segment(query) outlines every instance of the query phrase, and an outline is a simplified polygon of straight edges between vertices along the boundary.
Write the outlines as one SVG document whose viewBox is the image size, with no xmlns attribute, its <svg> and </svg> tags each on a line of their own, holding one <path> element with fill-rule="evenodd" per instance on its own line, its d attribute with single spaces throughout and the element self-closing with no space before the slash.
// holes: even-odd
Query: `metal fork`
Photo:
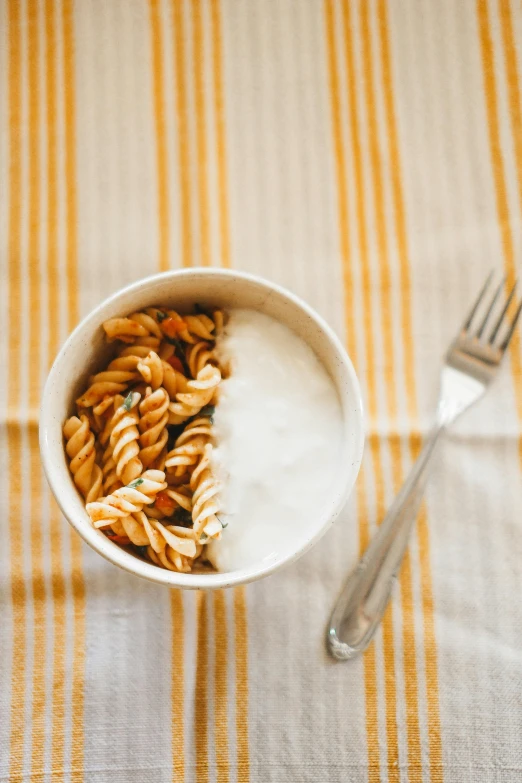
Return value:
<svg viewBox="0 0 522 783">
<path fill-rule="evenodd" d="M 441 388 L 435 424 L 415 464 L 354 572 L 350 576 L 334 608 L 327 631 L 327 643 L 330 653 L 339 660 L 349 660 L 364 651 L 372 639 L 385 612 L 393 586 L 407 548 L 410 530 L 418 512 L 427 475 L 427 468 L 440 434 L 464 411 L 482 396 L 494 378 L 514 332 L 522 307 L 522 300 L 518 305 L 512 318 L 508 318 L 508 311 L 515 295 L 516 281 L 511 289 L 493 326 L 488 325 L 496 312 L 505 284 L 504 279 L 487 301 L 493 275 L 493 271 L 487 279 L 464 324 L 447 353 L 441 376 Z M 485 308 L 485 312 L 477 327 L 474 323 Z"/>
</svg>

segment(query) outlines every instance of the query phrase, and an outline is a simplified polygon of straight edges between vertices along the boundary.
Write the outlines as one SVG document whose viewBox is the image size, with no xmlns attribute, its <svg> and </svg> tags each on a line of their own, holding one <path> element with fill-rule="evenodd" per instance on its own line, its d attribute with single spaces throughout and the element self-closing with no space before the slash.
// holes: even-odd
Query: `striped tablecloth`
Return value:
<svg viewBox="0 0 522 783">
<path fill-rule="evenodd" d="M 325 622 L 344 577 L 366 544 L 408 469 L 430 422 L 436 397 L 439 358 L 490 267 L 504 268 L 511 279 L 522 250 L 522 11 L 519 0 L 4 0 L 0 1 L 0 499 L 0 781 L 236 782 L 454 781 L 516 783 L 522 780 L 522 351 L 518 335 L 496 388 L 446 438 L 391 606 L 375 643 L 362 660 L 342 665 L 328 660 L 323 645 Z M 37 440 L 39 394 L 51 361 L 74 324 L 105 296 L 131 281 L 171 266 L 226 265 L 262 274 L 303 295 L 341 334 L 359 372 L 366 404 L 368 439 L 363 471 L 345 516 L 312 552 L 287 570 L 246 589 L 208 594 L 170 592 L 118 571 L 85 547 L 60 517 L 41 472 Z"/>
</svg>

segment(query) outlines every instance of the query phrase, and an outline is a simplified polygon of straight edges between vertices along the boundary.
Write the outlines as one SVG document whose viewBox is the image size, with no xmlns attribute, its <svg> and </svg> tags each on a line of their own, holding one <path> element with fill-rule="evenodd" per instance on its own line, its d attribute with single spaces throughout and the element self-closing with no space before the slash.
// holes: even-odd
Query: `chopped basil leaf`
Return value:
<svg viewBox="0 0 522 783">
<path fill-rule="evenodd" d="M 131 410 L 133 398 L 133 393 L 131 390 L 126 397 L 123 403 L 123 405 L 124 409 L 128 412 Z"/>
<path fill-rule="evenodd" d="M 215 412 L 215 405 L 211 404 L 208 405 L 201 409 L 200 414 L 201 415 L 210 417 L 211 423 L 213 423 L 213 416 Z"/>
<path fill-rule="evenodd" d="M 160 310 L 157 310 L 156 313 L 156 317 L 158 322 L 160 323 L 168 317 L 168 315 L 164 312 Z"/>
<path fill-rule="evenodd" d="M 208 538 L 208 535 L 203 532 L 200 537 L 199 542 L 202 543 L 206 542 Z"/>
<path fill-rule="evenodd" d="M 134 480 L 126 486 L 129 488 L 135 488 L 139 486 L 144 483 L 144 479 L 140 477 Z"/>
<path fill-rule="evenodd" d="M 185 351 L 182 343 L 179 338 L 175 337 L 171 337 L 164 335 L 166 341 L 171 344 L 175 346 L 177 352 L 176 354 L 182 363 L 185 372 L 187 376 L 190 376 L 190 371 L 185 355 Z"/>
<path fill-rule="evenodd" d="M 228 521 L 225 521 L 218 516 L 216 515 L 218 520 L 220 523 L 222 527 L 222 529 L 226 529 L 228 526 Z"/>
</svg>

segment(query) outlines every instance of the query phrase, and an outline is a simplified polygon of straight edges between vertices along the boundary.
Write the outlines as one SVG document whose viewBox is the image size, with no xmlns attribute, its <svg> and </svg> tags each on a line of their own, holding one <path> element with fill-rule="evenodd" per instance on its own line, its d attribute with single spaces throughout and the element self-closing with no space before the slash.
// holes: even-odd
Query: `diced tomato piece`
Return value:
<svg viewBox="0 0 522 783">
<path fill-rule="evenodd" d="M 169 317 L 161 322 L 161 327 L 165 334 L 169 337 L 174 338 L 182 331 L 187 328 L 182 319 L 178 320 L 171 317 Z"/>
<path fill-rule="evenodd" d="M 108 535 L 109 538 L 116 543 L 122 545 L 128 545 L 131 543 L 129 538 L 127 536 L 113 535 Z"/>
<path fill-rule="evenodd" d="M 175 370 L 183 374 L 184 370 L 183 365 L 181 361 L 177 356 L 173 355 L 167 361 L 173 368 Z"/>
<path fill-rule="evenodd" d="M 170 515 L 174 510 L 177 504 L 165 491 L 162 491 L 157 494 L 155 503 L 155 507 L 157 508 L 165 514 Z"/>
</svg>

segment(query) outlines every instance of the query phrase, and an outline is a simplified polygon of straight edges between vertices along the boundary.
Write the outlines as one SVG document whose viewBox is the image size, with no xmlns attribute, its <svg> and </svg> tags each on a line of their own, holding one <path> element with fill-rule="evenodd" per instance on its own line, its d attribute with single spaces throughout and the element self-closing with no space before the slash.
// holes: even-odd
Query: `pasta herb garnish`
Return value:
<svg viewBox="0 0 522 783">
<path fill-rule="evenodd" d="M 178 337 L 171 337 L 165 334 L 165 340 L 176 348 L 178 358 L 180 359 L 183 365 L 184 371 L 189 378 L 190 376 L 190 370 L 188 364 L 186 360 L 185 351 L 183 345 L 181 341 Z"/>
<path fill-rule="evenodd" d="M 208 540 L 208 536 L 207 534 L 203 532 L 200 537 L 200 543 L 203 543 L 207 541 Z"/>
<path fill-rule="evenodd" d="M 206 406 L 200 411 L 199 415 L 204 416 L 208 416 L 210 419 L 211 423 L 213 423 L 213 418 L 215 411 L 215 405 L 211 404 L 210 404 Z"/>
<path fill-rule="evenodd" d="M 222 529 L 226 529 L 228 526 L 228 521 L 224 521 L 219 515 L 216 515 L 216 517 L 220 523 L 222 527 Z"/>
<path fill-rule="evenodd" d="M 134 392 L 130 391 L 125 398 L 123 405 L 124 408 L 128 413 L 131 409 L 133 400 L 133 393 Z"/>
<path fill-rule="evenodd" d="M 127 485 L 127 487 L 132 489 L 136 488 L 144 483 L 144 479 L 140 477 L 138 477 Z"/>
<path fill-rule="evenodd" d="M 160 310 L 157 310 L 156 313 L 156 317 L 158 322 L 160 323 L 169 317 L 168 316 L 165 312 L 164 312 Z"/>
</svg>

